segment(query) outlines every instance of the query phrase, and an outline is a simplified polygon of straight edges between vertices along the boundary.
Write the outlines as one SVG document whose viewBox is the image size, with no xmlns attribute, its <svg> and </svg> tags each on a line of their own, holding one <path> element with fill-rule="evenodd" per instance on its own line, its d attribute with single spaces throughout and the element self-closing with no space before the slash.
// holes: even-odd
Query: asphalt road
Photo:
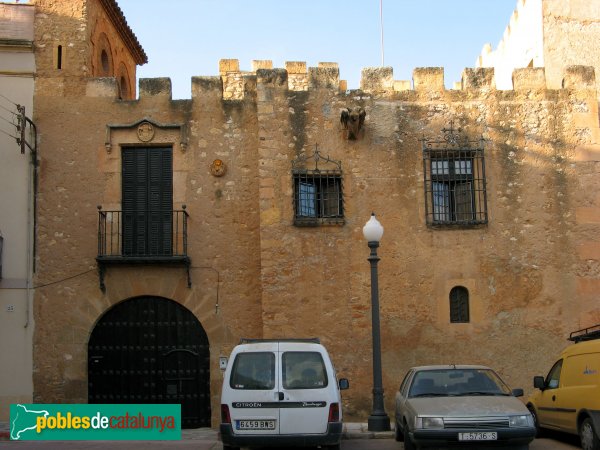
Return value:
<svg viewBox="0 0 600 450">
<path fill-rule="evenodd" d="M 64 441 L 58 442 L 46 441 L 42 442 L 22 441 L 0 441 L 0 448 L 19 450 L 97 450 L 103 449 L 120 450 L 168 450 L 172 449 L 207 450 L 222 450 L 222 444 L 213 440 L 184 440 L 180 441 L 128 441 L 84 441 Z M 403 444 L 391 439 L 351 439 L 342 441 L 342 450 L 403 450 Z M 552 436 L 551 438 L 537 439 L 530 445 L 530 450 L 558 450 L 581 449 L 577 437 L 565 436 Z M 452 448 L 458 450 L 456 446 Z"/>
</svg>

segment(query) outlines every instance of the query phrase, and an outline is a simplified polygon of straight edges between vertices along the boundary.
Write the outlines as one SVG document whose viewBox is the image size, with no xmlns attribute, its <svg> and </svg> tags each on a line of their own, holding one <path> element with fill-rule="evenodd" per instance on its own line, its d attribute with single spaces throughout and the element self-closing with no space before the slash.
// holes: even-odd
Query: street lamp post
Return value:
<svg viewBox="0 0 600 450">
<path fill-rule="evenodd" d="M 373 212 L 370 219 L 363 228 L 363 234 L 371 251 L 368 259 L 371 269 L 371 289 L 372 319 L 373 373 L 373 408 L 368 420 L 368 431 L 386 431 L 390 430 L 390 421 L 388 416 L 385 411 L 383 397 L 381 354 L 380 333 L 379 301 L 377 263 L 380 259 L 377 255 L 377 250 L 384 230 L 380 223 L 376 218 Z"/>
</svg>

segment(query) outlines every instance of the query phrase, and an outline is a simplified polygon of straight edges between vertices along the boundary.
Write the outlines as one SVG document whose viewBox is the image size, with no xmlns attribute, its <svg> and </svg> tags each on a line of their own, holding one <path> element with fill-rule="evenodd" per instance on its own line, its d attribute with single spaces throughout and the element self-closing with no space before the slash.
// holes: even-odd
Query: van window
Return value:
<svg viewBox="0 0 600 450">
<path fill-rule="evenodd" d="M 275 386 L 275 355 L 271 352 L 250 352 L 238 354 L 235 359 L 231 374 L 230 385 L 233 389 L 254 390 L 272 390 Z"/>
<path fill-rule="evenodd" d="M 286 389 L 318 389 L 326 387 L 328 384 L 326 369 L 321 354 L 317 352 L 284 352 L 282 356 L 283 387 Z"/>
<path fill-rule="evenodd" d="M 550 371 L 547 377 L 545 385 L 549 389 L 555 389 L 559 387 L 561 372 L 563 360 L 558 360 L 554 365 Z"/>
</svg>

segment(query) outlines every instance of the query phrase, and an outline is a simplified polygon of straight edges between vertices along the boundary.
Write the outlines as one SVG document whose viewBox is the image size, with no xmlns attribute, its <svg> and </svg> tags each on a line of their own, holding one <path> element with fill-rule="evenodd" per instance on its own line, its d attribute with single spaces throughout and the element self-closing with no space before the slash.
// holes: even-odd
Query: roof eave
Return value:
<svg viewBox="0 0 600 450">
<path fill-rule="evenodd" d="M 120 35 L 128 49 L 129 49 L 137 65 L 143 65 L 149 61 L 145 52 L 134 33 L 127 23 L 126 19 L 116 0 L 99 0 L 111 21 Z"/>
</svg>

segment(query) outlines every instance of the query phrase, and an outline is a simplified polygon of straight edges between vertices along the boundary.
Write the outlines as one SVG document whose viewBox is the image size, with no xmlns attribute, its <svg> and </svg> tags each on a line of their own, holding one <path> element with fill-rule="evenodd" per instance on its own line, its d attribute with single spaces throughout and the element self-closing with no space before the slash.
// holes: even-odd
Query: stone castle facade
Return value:
<svg viewBox="0 0 600 450">
<path fill-rule="evenodd" d="M 134 96 L 135 65 L 144 61 L 143 51 L 120 20 L 110 18 L 117 5 L 109 0 L 36 1 L 37 75 L 33 115 L 39 132 L 39 186 L 37 196 L 37 234 L 33 394 L 34 402 L 88 402 L 96 385 L 90 382 L 94 353 L 90 346 L 106 315 L 136 298 L 173 302 L 191 314 L 207 338 L 208 357 L 193 368 L 193 376 L 208 385 L 208 423 L 219 424 L 220 361 L 242 337 L 319 337 L 330 351 L 339 375 L 350 379 L 351 389 L 344 392 L 344 412 L 348 420 L 364 420 L 371 406 L 371 327 L 368 249 L 361 230 L 373 210 L 386 230 L 378 250 L 383 372 L 387 409 L 391 412 L 394 393 L 407 369 L 415 365 L 445 363 L 478 363 L 492 366 L 513 386 L 530 388 L 532 376 L 543 373 L 566 342 L 567 332 L 600 322 L 600 237 L 598 89 L 594 67 L 573 65 L 563 68 L 561 88 L 548 88 L 544 67 L 514 69 L 512 90 L 496 90 L 494 68 L 465 69 L 460 89 L 446 90 L 442 68 L 415 68 L 412 83 L 394 81 L 392 68 L 364 69 L 360 90 L 346 91 L 336 63 L 308 67 L 302 62 L 288 62 L 285 69 L 273 68 L 269 61 L 256 61 L 250 73 L 240 72 L 237 60 L 221 60 L 219 77 L 192 77 L 192 99 L 172 101 L 170 79 L 140 79 L 138 99 Z M 135 227 L 136 236 L 126 234 L 129 162 L 162 148 L 167 208 L 185 221 L 185 229 L 171 221 L 169 243 L 184 245 L 185 252 L 147 259 L 127 253 L 125 242 L 154 232 Z M 354 140 L 340 121 L 340 110 L 365 110 L 365 121 Z M 137 324 L 123 312 L 124 338 L 132 347 Z M 166 377 L 153 363 L 144 360 L 134 369 Z M 57 45 L 63 45 L 61 69 L 56 66 Z M 155 322 L 175 332 L 180 325 Z M 122 239 L 116 249 L 110 246 L 111 239 Z"/>
</svg>

